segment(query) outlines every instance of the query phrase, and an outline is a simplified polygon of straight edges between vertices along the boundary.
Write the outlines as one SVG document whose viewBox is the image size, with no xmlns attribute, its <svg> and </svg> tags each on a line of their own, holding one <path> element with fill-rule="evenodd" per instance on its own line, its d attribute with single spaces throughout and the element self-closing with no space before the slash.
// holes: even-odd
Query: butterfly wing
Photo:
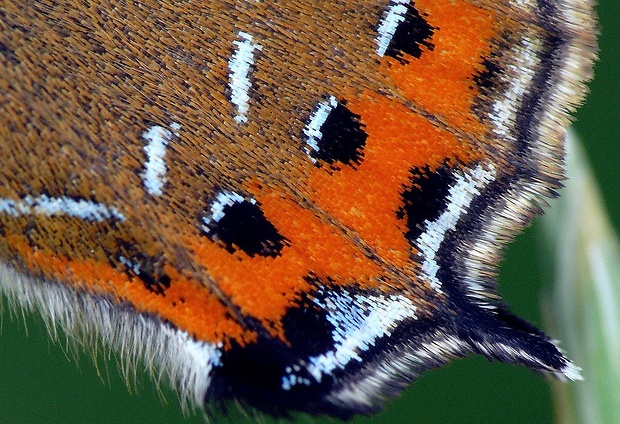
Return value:
<svg viewBox="0 0 620 424">
<path fill-rule="evenodd" d="M 578 371 L 547 336 L 508 312 L 495 291 L 495 275 L 503 246 L 539 212 L 539 204 L 560 185 L 563 131 L 589 77 L 595 41 L 590 4 L 575 1 L 517 2 L 401 0 L 372 3 L 335 2 L 321 6 L 260 2 L 203 4 L 158 2 L 105 5 L 42 2 L 3 6 L 1 22 L 12 30 L 2 34 L 0 156 L 1 290 L 23 308 L 34 309 L 78 338 L 116 348 L 129 363 L 142 360 L 163 370 L 185 397 L 200 405 L 233 398 L 277 415 L 292 409 L 343 416 L 374 411 L 423 371 L 472 352 L 570 379 L 579 378 Z"/>
</svg>

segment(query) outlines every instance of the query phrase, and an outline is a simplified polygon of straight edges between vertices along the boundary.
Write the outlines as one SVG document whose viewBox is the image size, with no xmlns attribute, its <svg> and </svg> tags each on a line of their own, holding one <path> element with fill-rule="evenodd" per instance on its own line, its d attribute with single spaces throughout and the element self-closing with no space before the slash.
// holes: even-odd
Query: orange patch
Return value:
<svg viewBox="0 0 620 424">
<path fill-rule="evenodd" d="M 429 113 L 445 119 L 447 124 L 476 135 L 483 135 L 486 129 L 482 124 L 471 118 L 471 108 L 476 91 L 474 87 L 473 76 L 482 69 L 481 58 L 488 57 L 491 51 L 491 41 L 497 34 L 498 16 L 491 11 L 483 9 L 463 0 L 416 0 L 415 4 L 421 14 L 435 30 L 431 41 L 434 46 L 432 51 L 425 46 L 421 46 L 422 52 L 420 58 L 409 58 L 405 65 L 392 58 L 385 58 L 383 69 L 403 91 L 406 98 L 413 101 Z"/>
<path fill-rule="evenodd" d="M 410 244 L 404 237 L 402 224 L 397 222 L 395 214 L 403 201 L 401 195 L 409 181 L 411 168 L 428 165 L 432 171 L 446 162 L 450 164 L 467 163 L 480 158 L 481 154 L 473 149 L 471 145 L 434 126 L 427 120 L 400 104 L 373 94 L 368 94 L 362 98 L 347 102 L 347 106 L 355 113 L 361 116 L 361 121 L 368 136 L 361 164 L 355 167 L 343 166 L 336 172 L 327 172 L 325 167 L 313 171 L 309 179 L 310 194 L 315 203 L 325 211 L 336 218 L 345 226 L 352 229 L 383 258 L 394 262 L 396 266 L 404 266 L 409 262 Z"/>
<path fill-rule="evenodd" d="M 288 241 L 289 245 L 283 248 L 280 255 L 274 258 L 257 256 L 251 257 L 240 251 L 231 254 L 220 246 L 204 237 L 186 236 L 184 240 L 189 249 L 194 252 L 196 261 L 208 270 L 209 278 L 216 282 L 218 287 L 239 309 L 242 313 L 256 318 L 274 335 L 282 337 L 281 319 L 302 293 L 312 288 L 306 277 L 328 278 L 335 284 L 356 284 L 362 287 L 373 287 L 379 284 L 377 278 L 381 273 L 381 267 L 363 254 L 358 247 L 338 233 L 333 227 L 324 222 L 311 211 L 305 209 L 289 198 L 285 198 L 277 193 L 251 186 L 267 218 Z M 295 220 L 286 219 L 295 215 Z"/>
<path fill-rule="evenodd" d="M 159 295 L 147 289 L 139 278 L 130 276 L 111 267 L 107 264 L 90 260 L 76 261 L 67 259 L 57 254 L 33 250 L 19 237 L 7 236 L 7 242 L 26 260 L 26 265 L 33 269 L 39 270 L 45 274 L 66 282 L 75 288 L 108 297 L 119 303 L 127 302 L 139 312 L 155 313 L 163 319 L 169 321 L 174 325 L 187 331 L 198 340 L 228 345 L 232 339 L 243 345 L 256 339 L 256 334 L 243 328 L 231 317 L 230 312 L 217 298 L 198 282 L 184 277 L 171 267 L 166 267 L 166 271 L 171 279 L 171 283 L 164 296 Z"/>
</svg>

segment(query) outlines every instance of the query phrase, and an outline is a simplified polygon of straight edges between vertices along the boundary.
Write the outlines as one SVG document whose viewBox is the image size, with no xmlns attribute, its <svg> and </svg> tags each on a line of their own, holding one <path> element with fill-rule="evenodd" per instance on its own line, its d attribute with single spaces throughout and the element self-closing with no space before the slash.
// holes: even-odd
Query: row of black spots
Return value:
<svg viewBox="0 0 620 424">
<path fill-rule="evenodd" d="M 202 235 L 209 237 L 213 241 L 220 244 L 230 253 L 241 251 L 250 256 L 274 257 L 280 256 L 282 249 L 290 243 L 267 218 L 258 202 L 252 198 L 242 196 L 236 192 L 220 191 L 211 202 L 209 210 L 202 213 L 199 219 L 199 227 Z"/>
<path fill-rule="evenodd" d="M 411 168 L 409 182 L 401 194 L 402 204 L 396 212 L 396 217 L 400 220 L 404 220 L 407 228 L 405 236 L 412 245 L 425 230 L 426 223 L 437 219 L 448 205 L 446 200 L 449 194 L 450 187 L 455 183 L 455 173 L 453 168 L 445 164 L 433 170 L 428 166 Z"/>
<path fill-rule="evenodd" d="M 338 164 L 353 167 L 361 163 L 364 149 L 368 135 L 361 120 L 361 116 L 352 112 L 347 106 L 345 101 L 338 101 L 331 95 L 327 100 L 318 104 L 311 116 L 304 129 L 306 144 L 305 149 L 315 164 L 320 167 L 323 163 L 329 165 L 333 171 L 339 168 Z"/>
<path fill-rule="evenodd" d="M 434 50 L 435 45 L 432 41 L 433 35 L 438 28 L 434 27 L 429 24 L 427 14 L 419 12 L 415 5 L 414 1 L 408 2 L 393 0 L 388 7 L 377 29 L 378 34 L 379 56 L 388 56 L 397 60 L 402 64 L 406 64 L 409 62 L 408 57 L 419 59 L 423 53 L 423 47 L 431 51 Z"/>
<path fill-rule="evenodd" d="M 202 233 L 214 241 L 221 243 L 231 254 L 239 249 L 250 256 L 278 256 L 287 241 L 266 217 L 255 200 L 232 193 L 221 192 L 211 204 L 211 210 L 202 215 L 200 226 Z M 347 106 L 345 101 L 338 101 L 332 96 L 316 106 L 304 130 L 306 145 L 305 149 L 317 167 L 327 164 L 333 172 L 339 170 L 342 165 L 353 167 L 361 164 L 368 135 L 361 120 L 361 116 L 352 112 Z M 431 50 L 435 47 L 430 41 L 434 30 L 412 4 L 406 4 L 406 11 L 391 40 L 386 54 L 401 58 L 403 53 L 419 58 L 422 52 L 421 45 Z"/>
<path fill-rule="evenodd" d="M 199 215 L 199 227 L 201 234 L 220 244 L 230 253 L 241 251 L 250 256 L 277 257 L 289 242 L 267 218 L 262 210 L 259 202 L 252 198 L 230 191 L 221 191 L 209 199 L 210 207 Z M 361 116 L 354 113 L 347 107 L 345 102 L 338 102 L 332 97 L 325 102 L 319 103 L 304 130 L 306 137 L 306 151 L 317 166 L 326 164 L 334 171 L 339 169 L 339 165 L 354 166 L 361 164 L 364 149 L 368 135 L 365 131 L 361 122 Z"/>
<path fill-rule="evenodd" d="M 331 96 L 316 106 L 304 129 L 306 144 L 305 150 L 318 167 L 325 163 L 333 170 L 338 170 L 341 165 L 354 167 L 361 164 L 368 135 L 361 120 L 361 116 L 351 111 L 347 106 L 346 101 L 339 101 L 333 96 Z M 428 23 L 426 15 L 420 14 L 413 3 L 392 2 L 378 28 L 378 32 L 384 31 L 387 38 L 385 51 L 379 46 L 381 56 L 385 55 L 396 58 L 402 63 L 406 63 L 405 55 L 420 59 L 422 52 L 422 45 L 429 50 L 434 50 L 434 45 L 431 40 L 436 29 Z M 380 35 L 377 42 L 383 43 Z"/>
</svg>

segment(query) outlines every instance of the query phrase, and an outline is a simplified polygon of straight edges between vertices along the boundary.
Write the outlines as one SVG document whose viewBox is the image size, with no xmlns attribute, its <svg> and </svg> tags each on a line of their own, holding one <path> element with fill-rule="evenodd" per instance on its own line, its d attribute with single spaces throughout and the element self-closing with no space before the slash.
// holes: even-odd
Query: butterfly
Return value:
<svg viewBox="0 0 620 424">
<path fill-rule="evenodd" d="M 344 417 L 375 412 L 426 370 L 474 353 L 562 378 L 579 379 L 579 371 L 546 334 L 509 312 L 496 291 L 496 272 L 505 244 L 538 214 L 546 198 L 553 197 L 562 180 L 563 135 L 571 113 L 583 98 L 595 51 L 595 21 L 587 1 L 393 1 L 302 4 L 291 2 L 43 2 L 2 5 L 0 129 L 0 290 L 13 306 L 39 312 L 49 323 L 88 345 L 100 344 L 117 351 L 132 367 L 142 361 L 157 368 L 194 405 L 210 408 L 234 401 L 277 416 L 295 411 Z"/>
</svg>

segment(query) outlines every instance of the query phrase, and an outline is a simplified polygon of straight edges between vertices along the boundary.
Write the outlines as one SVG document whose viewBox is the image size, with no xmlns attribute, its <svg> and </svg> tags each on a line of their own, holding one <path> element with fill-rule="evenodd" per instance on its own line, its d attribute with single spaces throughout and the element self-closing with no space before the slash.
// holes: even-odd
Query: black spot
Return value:
<svg viewBox="0 0 620 424">
<path fill-rule="evenodd" d="M 473 76 L 473 81 L 482 93 L 483 92 L 493 89 L 497 84 L 498 79 L 502 72 L 502 71 L 498 64 L 493 61 L 489 59 L 483 59 L 481 63 L 483 67 L 478 73 Z"/>
<path fill-rule="evenodd" d="M 500 59 L 496 54 L 492 53 L 488 58 L 481 59 L 482 68 L 472 78 L 474 86 L 469 87 L 477 93 L 471 108 L 474 113 L 478 118 L 482 122 L 489 119 L 489 115 L 492 111 L 493 103 L 493 99 L 497 98 L 498 94 L 503 92 L 507 89 L 506 82 L 502 77 L 505 71 L 500 65 Z M 510 49 L 507 45 L 505 49 Z"/>
<path fill-rule="evenodd" d="M 311 153 L 312 157 L 332 165 L 337 162 L 347 165 L 360 164 L 363 156 L 363 151 L 368 135 L 363 129 L 363 125 L 360 121 L 360 115 L 355 114 L 348 109 L 344 104 L 339 102 L 330 112 L 329 115 L 320 129 L 322 136 L 317 144 L 318 149 Z"/>
<path fill-rule="evenodd" d="M 430 41 L 436 28 L 432 27 L 427 21 L 424 16 L 420 15 L 412 2 L 407 5 L 407 11 L 403 20 L 398 26 L 385 53 L 386 56 L 392 57 L 398 60 L 402 63 L 409 63 L 402 54 L 406 54 L 415 58 L 420 58 L 422 53 L 421 46 L 425 46 L 428 50 L 434 50 L 434 44 Z"/>
<path fill-rule="evenodd" d="M 286 315 L 283 317 L 282 322 L 286 339 L 295 353 L 302 357 L 307 357 L 321 354 L 331 349 L 334 343 L 332 336 L 334 328 L 327 318 L 327 312 L 308 299 L 308 296 L 304 295 L 298 306 L 288 309 Z"/>
<path fill-rule="evenodd" d="M 475 86 L 470 86 L 470 90 L 475 90 L 477 94 L 471 107 L 472 111 L 478 118 L 482 122 L 487 119 L 492 107 L 493 101 L 492 103 L 493 94 L 500 80 L 501 73 L 501 69 L 495 62 L 488 58 L 481 59 L 482 69 L 474 75 L 472 79 Z"/>
<path fill-rule="evenodd" d="M 203 229 L 211 239 L 223 243 L 226 249 L 231 253 L 240 250 L 250 256 L 267 256 L 276 257 L 288 242 L 265 216 L 258 203 L 246 200 L 223 206 L 223 216 L 217 221 L 213 221 L 208 224 L 208 229 Z"/>
<path fill-rule="evenodd" d="M 282 378 L 287 374 L 286 369 L 302 363 L 309 358 L 332 350 L 334 346 L 332 335 L 334 328 L 327 318 L 327 312 L 314 304 L 308 297 L 304 296 L 299 303 L 288 308 L 282 322 L 285 334 L 286 343 L 267 335 L 259 335 L 257 342 L 240 348 L 235 346 L 223 354 L 222 359 L 223 367 L 218 369 L 219 377 L 226 377 L 226 384 L 230 387 L 234 387 L 229 394 L 235 396 L 246 394 L 252 397 L 272 396 L 277 393 L 282 392 Z M 300 390 L 308 396 L 307 387 L 303 385 L 295 386 L 292 392 L 284 393 L 295 396 L 295 392 Z M 294 373 L 309 377 L 306 370 L 301 367 Z M 310 393 L 318 389 L 316 380 L 312 378 L 314 388 L 310 388 Z M 328 384 L 332 383 L 327 376 L 323 380 Z"/>
<path fill-rule="evenodd" d="M 511 34 L 504 34 L 495 40 L 496 45 L 494 49 L 488 56 L 480 58 L 480 68 L 472 77 L 472 84 L 469 88 L 474 92 L 475 97 L 471 107 L 472 112 L 477 116 L 479 121 L 484 122 L 488 121 L 490 115 L 493 111 L 495 100 L 503 94 L 509 87 L 505 76 L 506 72 L 505 65 L 507 58 L 503 57 L 503 52 L 507 52 L 511 51 L 511 46 L 520 42 L 517 40 L 513 40 Z"/>
<path fill-rule="evenodd" d="M 411 170 L 410 184 L 402 194 L 403 204 L 396 213 L 398 219 L 406 219 L 407 231 L 405 235 L 410 242 L 414 242 L 424 231 L 425 221 L 431 222 L 438 218 L 446 207 L 446 199 L 449 193 L 450 186 L 454 184 L 454 173 L 452 168 L 444 165 L 432 172 L 428 166 L 420 168 L 415 168 Z"/>
<path fill-rule="evenodd" d="M 159 295 L 164 295 L 166 290 L 170 287 L 171 281 L 170 277 L 166 274 L 160 273 L 155 273 L 150 270 L 145 269 L 140 271 L 137 275 L 142 281 L 146 288 L 150 291 L 155 293 Z"/>
<path fill-rule="evenodd" d="M 325 377 L 321 384 L 311 377 L 303 366 L 293 368 L 309 358 L 333 349 L 332 333 L 335 329 L 327 319 L 327 312 L 319 308 L 311 301 L 309 296 L 304 295 L 297 304 L 290 306 L 282 320 L 286 343 L 267 334 L 259 333 L 257 342 L 238 347 L 233 341 L 231 349 L 224 351 L 221 358 L 222 366 L 217 368 L 213 376 L 213 382 L 210 386 L 207 398 L 221 400 L 226 398 L 243 399 L 244 402 L 279 416 L 285 415 L 290 408 L 298 409 L 320 397 L 334 381 Z M 295 385 L 289 390 L 284 390 L 282 386 L 284 377 L 291 372 L 306 377 L 312 385 Z"/>
<path fill-rule="evenodd" d="M 309 358 L 333 350 L 334 342 L 332 335 L 334 328 L 327 318 L 327 312 L 314 304 L 309 296 L 303 296 L 296 305 L 291 305 L 282 320 L 286 343 L 268 335 L 259 334 L 257 342 L 241 347 L 232 342 L 232 347 L 223 353 L 221 359 L 223 366 L 216 368 L 207 397 L 213 399 L 231 398 L 240 399 L 247 403 L 277 416 L 286 416 L 288 409 L 308 410 L 309 405 L 315 406 L 337 379 L 325 375 L 320 382 L 310 375 L 304 364 Z M 283 389 L 283 379 L 291 373 L 307 379 L 308 384 L 297 384 L 288 389 Z M 319 292 L 311 295 L 322 297 Z"/>
</svg>

